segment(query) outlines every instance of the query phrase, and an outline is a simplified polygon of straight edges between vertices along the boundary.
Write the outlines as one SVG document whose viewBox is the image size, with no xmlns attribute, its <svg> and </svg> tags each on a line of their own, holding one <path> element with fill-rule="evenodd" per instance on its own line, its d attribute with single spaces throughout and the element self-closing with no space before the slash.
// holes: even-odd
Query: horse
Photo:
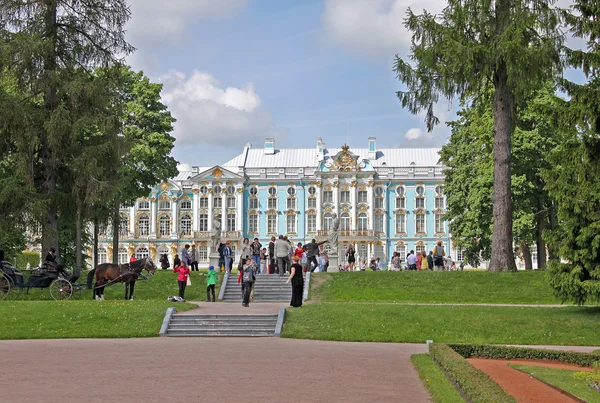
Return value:
<svg viewBox="0 0 600 403">
<path fill-rule="evenodd" d="M 92 289 L 92 283 L 95 275 L 93 299 L 98 300 L 104 300 L 103 294 L 105 287 L 114 283 L 121 282 L 125 282 L 125 300 L 133 300 L 134 285 L 143 270 L 147 271 L 149 275 L 153 275 L 157 268 L 149 257 L 145 259 L 140 259 L 130 263 L 121 265 L 109 263 L 104 263 L 99 265 L 88 273 L 87 284 L 88 289 Z"/>
</svg>

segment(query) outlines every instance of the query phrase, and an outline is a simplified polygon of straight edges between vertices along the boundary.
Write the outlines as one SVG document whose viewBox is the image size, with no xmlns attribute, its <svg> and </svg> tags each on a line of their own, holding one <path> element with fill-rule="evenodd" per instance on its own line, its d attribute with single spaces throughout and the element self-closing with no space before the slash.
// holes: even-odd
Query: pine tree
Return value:
<svg viewBox="0 0 600 403">
<path fill-rule="evenodd" d="M 442 97 L 449 99 L 456 97 L 466 104 L 475 101 L 491 103 L 494 117 L 493 160 L 493 229 L 489 271 L 516 270 L 513 251 L 513 236 L 511 190 L 511 146 L 515 109 L 534 91 L 542 87 L 545 82 L 552 81 L 561 70 L 560 55 L 562 36 L 558 29 L 559 17 L 557 11 L 552 8 L 553 0 L 450 0 L 439 17 L 426 12 L 418 16 L 409 9 L 405 25 L 412 32 L 411 61 L 414 65 L 396 56 L 395 70 L 400 81 L 406 86 L 406 90 L 397 93 L 402 105 L 414 114 L 425 111 L 427 128 L 431 130 L 440 121 L 434 114 L 433 105 Z"/>
<path fill-rule="evenodd" d="M 118 65 L 122 56 L 134 50 L 124 39 L 124 26 L 130 16 L 129 9 L 124 0 L 45 0 L 37 1 L 5 0 L 0 4 L 0 71 L 15 78 L 15 93 L 10 104 L 0 104 L 0 109 L 6 107 L 13 112 L 1 115 L 3 119 L 1 123 L 15 146 L 14 154 L 22 168 L 19 172 L 23 180 L 31 184 L 36 190 L 29 195 L 38 199 L 37 207 L 44 212 L 39 216 L 43 229 L 42 247 L 58 246 L 58 214 L 60 199 L 64 194 L 59 182 L 60 171 L 68 162 L 69 152 L 63 152 L 62 146 L 70 143 L 74 128 L 85 123 L 85 109 L 98 100 L 91 98 L 86 80 L 78 80 L 82 71 L 92 74 L 94 68 Z M 23 113 L 22 108 L 30 108 L 34 113 Z M 74 121 L 75 110 L 80 118 Z"/>
</svg>

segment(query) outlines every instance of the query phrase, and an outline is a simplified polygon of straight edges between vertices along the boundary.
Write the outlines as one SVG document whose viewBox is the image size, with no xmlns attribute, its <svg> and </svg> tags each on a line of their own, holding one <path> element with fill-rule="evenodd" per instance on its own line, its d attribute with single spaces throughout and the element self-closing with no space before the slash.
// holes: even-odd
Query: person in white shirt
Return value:
<svg viewBox="0 0 600 403">
<path fill-rule="evenodd" d="M 416 270 L 417 266 L 417 263 L 418 259 L 414 252 L 414 250 L 411 250 L 409 255 L 407 258 L 408 271 L 409 270 Z"/>
</svg>

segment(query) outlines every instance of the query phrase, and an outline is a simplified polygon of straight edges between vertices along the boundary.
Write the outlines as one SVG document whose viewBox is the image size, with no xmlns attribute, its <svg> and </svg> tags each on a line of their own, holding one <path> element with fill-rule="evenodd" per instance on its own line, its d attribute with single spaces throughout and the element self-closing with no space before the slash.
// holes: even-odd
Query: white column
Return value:
<svg viewBox="0 0 600 403">
<path fill-rule="evenodd" d="M 213 214 L 214 204 L 212 190 L 208 195 L 208 229 L 210 232 L 213 228 Z"/>
<path fill-rule="evenodd" d="M 198 189 L 196 188 L 194 189 L 193 190 L 192 211 L 192 220 L 193 226 L 192 228 L 193 232 L 197 232 L 199 228 L 199 219 L 198 206 L 199 200 Z"/>
<path fill-rule="evenodd" d="M 332 187 L 333 197 L 333 211 L 337 213 L 339 217 L 339 210 L 338 206 L 339 200 L 339 183 L 338 186 L 334 186 Z"/>
<path fill-rule="evenodd" d="M 150 230 L 150 234 L 155 235 L 156 235 L 156 231 L 157 211 L 157 198 L 153 197 L 150 204 L 151 211 Z"/>
<path fill-rule="evenodd" d="M 316 207 L 317 213 L 316 217 L 317 223 L 316 229 L 318 231 L 323 229 L 322 224 L 322 190 L 323 190 L 322 186 L 317 186 L 316 189 Z"/>
<path fill-rule="evenodd" d="M 135 207 L 130 207 L 129 210 L 129 232 L 130 234 L 134 234 L 135 232 Z"/>
<path fill-rule="evenodd" d="M 357 189 L 355 180 L 353 180 L 350 187 L 350 206 L 351 226 L 350 230 L 357 230 L 358 228 L 356 210 L 357 212 L 356 203 L 356 191 Z"/>
<path fill-rule="evenodd" d="M 176 197 L 172 197 L 172 223 L 171 234 L 177 236 L 178 238 L 178 228 L 177 207 L 178 203 Z"/>
<path fill-rule="evenodd" d="M 227 230 L 227 197 L 223 197 L 221 193 L 222 200 L 222 204 L 223 208 L 222 207 L 221 222 L 221 228 L 222 232 L 226 232 Z"/>
<path fill-rule="evenodd" d="M 239 189 L 237 189 L 236 200 L 236 228 L 234 228 L 238 231 L 243 232 L 243 224 L 242 217 L 244 214 L 245 208 L 244 210 L 243 201 L 243 187 Z"/>
<path fill-rule="evenodd" d="M 373 188 L 372 183 L 369 183 L 367 190 L 368 194 L 367 193 L 368 204 L 369 202 L 368 215 L 369 225 L 371 229 L 374 229 L 374 212 L 373 205 L 374 207 Z"/>
</svg>

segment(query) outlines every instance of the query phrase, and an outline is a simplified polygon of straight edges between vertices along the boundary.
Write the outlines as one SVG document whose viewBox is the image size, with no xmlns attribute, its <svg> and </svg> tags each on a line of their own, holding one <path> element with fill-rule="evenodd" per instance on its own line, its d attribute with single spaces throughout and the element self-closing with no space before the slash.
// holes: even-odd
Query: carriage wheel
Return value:
<svg viewBox="0 0 600 403">
<path fill-rule="evenodd" d="M 50 293 L 51 297 L 55 300 L 67 300 L 72 296 L 73 292 L 73 287 L 71 283 L 67 280 L 63 279 L 57 279 L 52 282 L 50 286 Z"/>
<path fill-rule="evenodd" d="M 7 299 L 10 293 L 11 287 L 11 286 L 10 282 L 8 278 L 4 276 L 0 276 L 0 300 L 2 300 Z"/>
</svg>

